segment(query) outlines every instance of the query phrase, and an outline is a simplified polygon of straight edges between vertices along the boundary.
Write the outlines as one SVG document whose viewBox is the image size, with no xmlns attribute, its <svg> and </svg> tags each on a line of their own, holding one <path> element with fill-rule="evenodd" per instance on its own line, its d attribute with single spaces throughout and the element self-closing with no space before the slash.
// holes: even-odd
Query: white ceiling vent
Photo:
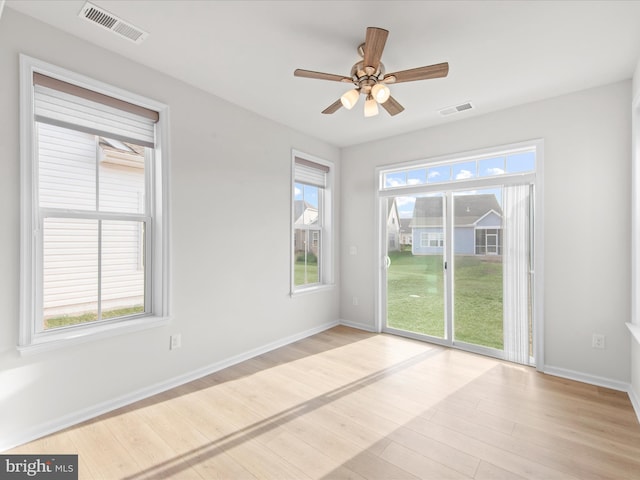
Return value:
<svg viewBox="0 0 640 480">
<path fill-rule="evenodd" d="M 87 1 L 77 16 L 98 25 L 119 35 L 139 45 L 149 34 L 141 29 L 123 20 L 101 8 Z"/>
<path fill-rule="evenodd" d="M 453 106 L 442 108 L 444 109 L 439 110 L 440 115 L 445 116 L 462 112 L 474 108 L 471 102 L 466 102 L 461 104 Z"/>
</svg>

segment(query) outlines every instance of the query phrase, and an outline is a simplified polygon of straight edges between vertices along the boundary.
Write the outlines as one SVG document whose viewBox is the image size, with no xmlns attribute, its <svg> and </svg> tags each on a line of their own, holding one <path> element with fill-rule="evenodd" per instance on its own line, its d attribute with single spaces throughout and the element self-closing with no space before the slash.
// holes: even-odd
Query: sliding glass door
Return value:
<svg viewBox="0 0 640 480">
<path fill-rule="evenodd" d="M 419 179 L 415 169 L 381 175 L 380 209 L 382 265 L 380 301 L 381 330 L 494 356 L 523 364 L 534 364 L 533 333 L 533 298 L 532 199 L 533 183 L 530 175 L 505 176 L 501 178 L 484 179 L 479 166 L 461 182 L 455 182 L 455 164 L 439 167 L 440 185 L 429 185 L 429 167 L 425 168 L 424 182 L 408 182 L 410 175 Z M 404 185 L 400 174 L 406 175 Z M 384 191 L 387 184 L 394 186 Z"/>
</svg>

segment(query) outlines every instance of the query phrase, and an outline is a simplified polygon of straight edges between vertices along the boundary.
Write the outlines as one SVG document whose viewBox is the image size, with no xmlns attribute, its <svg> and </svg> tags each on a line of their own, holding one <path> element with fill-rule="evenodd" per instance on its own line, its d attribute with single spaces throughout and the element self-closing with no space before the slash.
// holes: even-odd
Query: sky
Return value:
<svg viewBox="0 0 640 480">
<path fill-rule="evenodd" d="M 299 183 L 294 183 L 294 200 L 303 200 L 318 209 L 318 187 Z"/>
</svg>

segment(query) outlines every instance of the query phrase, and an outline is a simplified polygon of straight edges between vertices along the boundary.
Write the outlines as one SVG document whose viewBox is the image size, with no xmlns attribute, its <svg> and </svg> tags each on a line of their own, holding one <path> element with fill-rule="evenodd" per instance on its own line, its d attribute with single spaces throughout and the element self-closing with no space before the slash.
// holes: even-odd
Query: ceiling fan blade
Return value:
<svg viewBox="0 0 640 480">
<path fill-rule="evenodd" d="M 342 107 L 342 103 L 340 98 L 337 101 L 332 104 L 320 113 L 327 114 L 331 114 L 335 113 L 338 109 Z"/>
<path fill-rule="evenodd" d="M 413 81 L 445 77 L 448 75 L 449 67 L 449 63 L 445 62 L 443 63 L 406 70 L 387 74 L 385 78 L 395 77 L 395 81 L 384 82 L 386 83 L 396 83 Z"/>
<path fill-rule="evenodd" d="M 374 67 L 374 72 L 378 70 L 381 58 L 389 32 L 387 30 L 375 27 L 367 27 L 364 49 L 364 67 Z"/>
<path fill-rule="evenodd" d="M 386 102 L 381 104 L 384 109 L 392 116 L 394 116 L 404 111 L 404 107 L 392 97 L 389 97 Z"/>
<path fill-rule="evenodd" d="M 308 78 L 326 80 L 351 83 L 354 81 L 349 77 L 344 77 L 346 76 L 324 73 L 301 69 L 296 69 L 294 72 L 294 76 Z"/>
</svg>

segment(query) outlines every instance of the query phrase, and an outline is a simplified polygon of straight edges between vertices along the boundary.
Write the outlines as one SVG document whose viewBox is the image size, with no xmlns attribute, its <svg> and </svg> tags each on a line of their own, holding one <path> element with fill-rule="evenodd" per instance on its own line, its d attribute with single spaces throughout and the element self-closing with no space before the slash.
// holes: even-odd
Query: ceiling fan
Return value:
<svg viewBox="0 0 640 480">
<path fill-rule="evenodd" d="M 368 117 L 378 115 L 378 103 L 392 116 L 402 112 L 405 108 L 391 96 L 388 84 L 446 77 L 450 68 L 447 62 L 386 74 L 384 66 L 380 61 L 389 32 L 385 29 L 374 27 L 367 27 L 365 42 L 358 47 L 358 53 L 363 58 L 352 66 L 350 77 L 301 69 L 294 70 L 294 76 L 348 83 L 352 83 L 356 87 L 346 92 L 341 98 L 322 111 L 323 114 L 332 114 L 343 106 L 348 109 L 354 108 L 361 94 L 365 96 L 364 116 Z"/>
</svg>

